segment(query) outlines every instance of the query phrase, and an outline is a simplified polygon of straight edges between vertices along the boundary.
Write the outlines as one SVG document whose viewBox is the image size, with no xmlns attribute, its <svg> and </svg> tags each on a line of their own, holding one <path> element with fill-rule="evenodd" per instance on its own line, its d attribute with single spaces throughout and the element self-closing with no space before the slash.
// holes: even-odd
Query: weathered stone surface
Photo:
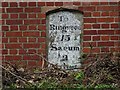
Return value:
<svg viewBox="0 0 120 90">
<path fill-rule="evenodd" d="M 63 68 L 64 69 L 74 69 L 79 68 L 81 64 L 80 63 L 80 52 L 81 48 L 80 41 L 82 39 L 80 39 L 82 20 L 82 15 L 79 13 L 75 13 L 67 11 L 58 11 L 60 12 L 53 13 L 49 15 L 48 14 L 47 20 L 48 18 L 47 22 L 48 36 L 48 59 L 50 63 L 57 64 Z"/>
</svg>

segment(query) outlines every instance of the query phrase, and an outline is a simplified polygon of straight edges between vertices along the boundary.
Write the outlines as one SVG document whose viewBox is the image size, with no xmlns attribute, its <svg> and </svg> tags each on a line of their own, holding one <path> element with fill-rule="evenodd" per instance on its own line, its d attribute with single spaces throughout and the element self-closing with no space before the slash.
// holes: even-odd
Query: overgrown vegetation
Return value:
<svg viewBox="0 0 120 90">
<path fill-rule="evenodd" d="M 39 88 L 43 88 L 44 90 L 48 88 L 55 88 L 55 90 L 59 89 L 60 90 L 64 88 L 83 88 L 81 89 L 90 88 L 120 88 L 120 55 L 108 54 L 106 55 L 102 55 L 94 57 L 89 57 L 89 56 L 83 60 L 91 60 L 91 62 L 89 63 L 81 69 L 76 72 L 74 71 L 66 71 L 59 68 L 55 65 L 48 63 L 49 65 L 49 67 L 43 68 L 36 68 L 32 69 L 32 70 L 27 68 L 19 67 L 19 65 L 13 65 L 9 63 L 7 63 L 2 66 L 3 70 L 3 88 L 10 88 L 14 89 L 19 88 L 30 88 L 34 90 L 35 89 Z"/>
</svg>

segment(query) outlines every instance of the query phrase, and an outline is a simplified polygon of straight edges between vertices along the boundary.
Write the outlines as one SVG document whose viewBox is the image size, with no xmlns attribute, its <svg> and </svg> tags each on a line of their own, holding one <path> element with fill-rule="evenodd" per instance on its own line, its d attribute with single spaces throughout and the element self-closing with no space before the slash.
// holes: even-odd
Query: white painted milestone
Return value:
<svg viewBox="0 0 120 90">
<path fill-rule="evenodd" d="M 60 12 L 53 13 L 48 16 L 48 40 L 49 38 L 48 43 L 48 61 L 51 63 L 56 64 L 64 69 L 76 69 L 80 67 L 81 66 L 80 61 L 80 48 L 81 50 L 80 43 L 81 26 L 81 22 L 82 21 L 78 20 L 77 15 L 73 14 L 72 12 L 66 11 L 58 11 Z"/>
</svg>

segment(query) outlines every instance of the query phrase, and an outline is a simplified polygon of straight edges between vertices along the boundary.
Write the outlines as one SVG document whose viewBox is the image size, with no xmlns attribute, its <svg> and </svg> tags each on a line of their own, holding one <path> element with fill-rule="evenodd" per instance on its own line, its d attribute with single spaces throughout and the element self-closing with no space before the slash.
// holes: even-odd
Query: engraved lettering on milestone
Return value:
<svg viewBox="0 0 120 90">
<path fill-rule="evenodd" d="M 48 58 L 49 62 L 53 63 L 54 64 L 58 64 L 58 66 L 62 67 L 64 69 L 74 69 L 79 68 L 81 64 L 80 63 L 80 49 L 81 51 L 80 42 L 81 26 L 81 21 L 78 19 L 80 15 L 78 14 L 80 13 L 74 13 L 67 11 L 58 11 L 60 12 L 53 13 L 48 16 L 48 37 L 50 40 L 48 42 Z"/>
</svg>

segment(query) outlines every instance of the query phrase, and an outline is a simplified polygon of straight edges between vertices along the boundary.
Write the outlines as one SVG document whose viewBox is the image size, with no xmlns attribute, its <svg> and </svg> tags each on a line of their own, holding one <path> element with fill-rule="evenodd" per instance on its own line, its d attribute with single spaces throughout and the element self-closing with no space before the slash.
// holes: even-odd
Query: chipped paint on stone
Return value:
<svg viewBox="0 0 120 90">
<path fill-rule="evenodd" d="M 64 69 L 75 69 L 80 67 L 81 66 L 80 61 L 80 48 L 81 50 L 80 43 L 81 26 L 81 22 L 78 18 L 79 15 L 68 11 L 62 11 L 54 13 L 53 13 L 48 16 L 48 59 L 50 63 L 56 64 L 60 66 Z"/>
</svg>

